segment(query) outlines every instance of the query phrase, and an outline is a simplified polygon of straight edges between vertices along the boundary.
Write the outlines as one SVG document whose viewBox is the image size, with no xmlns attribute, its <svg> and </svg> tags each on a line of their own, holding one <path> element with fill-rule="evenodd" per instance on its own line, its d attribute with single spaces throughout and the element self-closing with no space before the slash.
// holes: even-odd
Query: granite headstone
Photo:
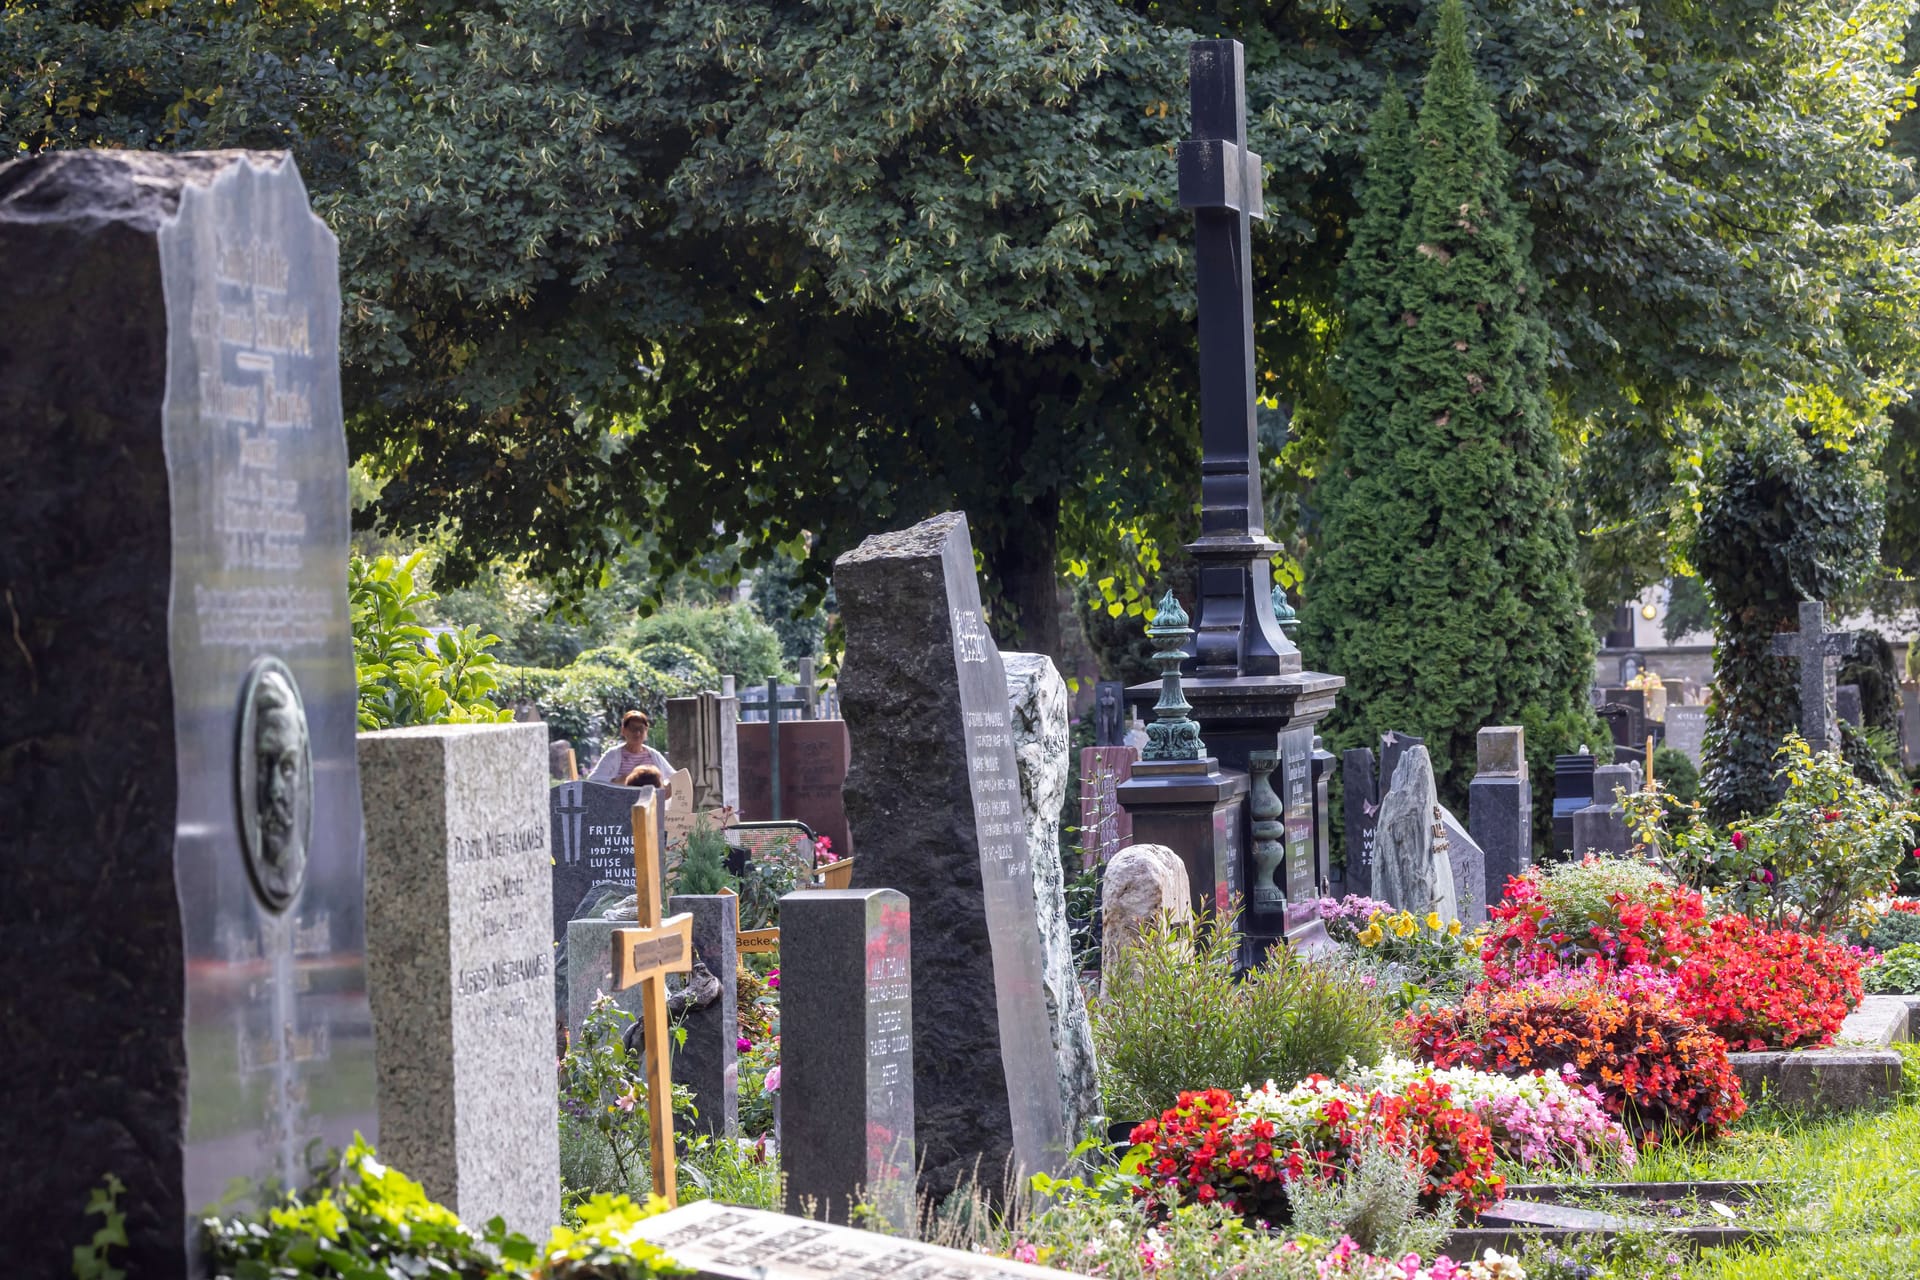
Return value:
<svg viewBox="0 0 1920 1280">
<path fill-rule="evenodd" d="M 1665 745 L 1681 752 L 1698 768 L 1702 762 L 1707 710 L 1705 706 L 1680 704 L 1668 706 L 1665 727 Z"/>
<path fill-rule="evenodd" d="M 551 868 L 552 926 L 554 941 L 565 940 L 567 924 L 597 885 L 622 885 L 631 894 L 635 878 L 631 812 L 640 789 L 583 781 L 551 787 L 549 795 L 553 864 Z"/>
<path fill-rule="evenodd" d="M 512 723 L 415 726 L 359 735 L 359 761 L 365 784 L 369 977 L 376 1039 L 383 1158 L 421 1183 L 430 1197 L 477 1223 L 501 1215 L 512 1230 L 540 1239 L 560 1218 L 558 1115 L 552 1060 L 553 973 L 544 725 Z"/>
<path fill-rule="evenodd" d="M 1119 851 L 1133 842 L 1131 819 L 1118 799 L 1118 787 L 1130 778 L 1132 768 L 1139 757 L 1138 749 L 1125 745 L 1082 747 L 1079 753 L 1080 818 L 1079 841 L 1083 865 L 1089 866 L 1110 861 Z"/>
<path fill-rule="evenodd" d="M 788 1211 L 845 1223 L 854 1204 L 870 1204 L 900 1233 L 915 1227 L 915 1028 L 910 906 L 903 894 L 886 889 L 802 891 L 782 898 L 781 1155 Z"/>
<path fill-rule="evenodd" d="M 1415 745 L 1401 755 L 1380 808 L 1374 897 L 1420 916 L 1436 911 L 1444 921 L 1459 917 L 1451 862 L 1436 851 L 1436 837 L 1443 831 L 1430 761 L 1424 745 Z"/>
<path fill-rule="evenodd" d="M 675 1045 L 672 1061 L 673 1081 L 689 1088 L 697 1113 L 689 1124 L 694 1131 L 717 1136 L 732 1136 L 738 1129 L 738 1067 L 737 968 L 738 898 L 728 894 L 671 896 L 668 913 L 692 915 L 694 970 L 682 984 L 684 1010 L 678 1014 L 677 1025 L 685 1034 Z"/>
<path fill-rule="evenodd" d="M 1638 768 L 1631 764 L 1611 764 L 1597 767 L 1592 774 L 1593 792 L 1592 802 L 1573 815 L 1571 848 L 1576 858 L 1592 853 L 1604 856 L 1620 856 L 1631 848 L 1631 836 L 1620 796 L 1635 793 L 1640 787 Z"/>
<path fill-rule="evenodd" d="M 849 728 L 845 720 L 785 720 L 780 722 L 780 818 L 804 821 L 816 834 L 830 839 L 836 856 L 857 856 L 842 794 L 850 760 Z M 739 724 L 737 731 L 739 766 L 739 804 L 742 820 L 764 820 L 773 818 L 769 723 L 761 721 Z"/>
<path fill-rule="evenodd" d="M 1469 786 L 1469 831 L 1484 853 L 1484 900 L 1489 903 L 1500 901 L 1509 878 L 1523 875 L 1532 864 L 1532 800 L 1523 729 L 1519 726 L 1482 727 L 1477 733 L 1477 771 Z"/>
<path fill-rule="evenodd" d="M 1552 811 L 1552 824 L 1555 856 L 1565 854 L 1574 849 L 1572 824 L 1574 814 L 1592 803 L 1594 791 L 1595 756 L 1583 749 L 1580 753 L 1556 755 Z"/>
<path fill-rule="evenodd" d="M 950 512 L 900 532 L 874 535 L 835 562 L 834 585 L 847 638 L 839 691 L 854 745 L 846 786 L 847 808 L 857 847 L 854 888 L 899 888 L 914 905 L 913 952 L 916 1132 L 924 1189 L 941 1196 L 977 1173 L 990 1191 L 1014 1165 L 1028 1173 L 1058 1170 L 1071 1145 L 1058 1091 L 1034 1086 L 1057 1076 L 1004 670 L 984 622 L 965 518 Z"/>
<path fill-rule="evenodd" d="M 0 995 L 1 1234 L 16 1274 L 62 1276 L 100 1222 L 85 1215 L 89 1194 L 110 1172 L 122 1180 L 128 1244 L 114 1260 L 134 1275 L 175 1276 L 197 1269 L 198 1214 L 224 1195 L 236 1210 L 306 1176 L 308 1148 L 378 1138 L 365 972 L 354 671 L 346 590 L 348 480 L 337 371 L 339 303 L 335 238 L 311 212 L 296 164 L 285 153 L 66 151 L 0 164 L 0 578 L 6 606 L 0 668 L 0 836 L 8 891 L 0 920 L 7 953 L 33 970 Z"/>
</svg>

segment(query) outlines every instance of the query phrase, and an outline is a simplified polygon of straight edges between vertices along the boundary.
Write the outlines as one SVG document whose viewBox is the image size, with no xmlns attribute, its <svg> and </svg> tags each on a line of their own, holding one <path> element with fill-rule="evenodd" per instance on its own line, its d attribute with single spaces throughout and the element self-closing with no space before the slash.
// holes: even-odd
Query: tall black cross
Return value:
<svg viewBox="0 0 1920 1280">
<path fill-rule="evenodd" d="M 1799 660 L 1800 732 L 1814 753 L 1839 749 L 1835 724 L 1835 660 L 1852 652 L 1856 633 L 1826 630 L 1825 603 L 1805 600 L 1798 605 L 1799 632 L 1774 636 L 1772 650 L 1776 656 Z"/>
<path fill-rule="evenodd" d="M 1189 45 L 1193 138 L 1179 144 L 1179 189 L 1181 204 L 1195 213 L 1201 390 L 1202 466 L 1202 535 L 1189 549 L 1200 565 L 1193 674 L 1199 676 L 1269 675 L 1299 667 L 1298 651 L 1277 627 L 1272 613 L 1270 555 L 1278 547 L 1265 537 L 1257 445 L 1250 219 L 1264 216 L 1260 157 L 1246 148 L 1243 48 L 1236 40 L 1204 40 Z"/>
</svg>

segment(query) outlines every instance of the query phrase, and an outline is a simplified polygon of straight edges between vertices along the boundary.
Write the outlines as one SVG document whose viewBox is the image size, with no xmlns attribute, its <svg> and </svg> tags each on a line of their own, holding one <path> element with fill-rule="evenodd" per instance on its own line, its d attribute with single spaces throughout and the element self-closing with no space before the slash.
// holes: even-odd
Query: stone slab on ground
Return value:
<svg viewBox="0 0 1920 1280">
<path fill-rule="evenodd" d="M 1859 1007 L 1845 1019 L 1835 1038 L 1836 1045 L 1878 1047 L 1907 1042 L 1910 1037 L 1910 1010 L 1905 998 L 1896 996 L 1866 996 Z"/>
<path fill-rule="evenodd" d="M 1729 1053 L 1729 1059 L 1750 1102 L 1766 1093 L 1776 1105 L 1799 1111 L 1839 1111 L 1878 1107 L 1895 1099 L 1901 1086 L 1901 1055 L 1892 1049 L 1846 1047 L 1826 1049 Z"/>
</svg>

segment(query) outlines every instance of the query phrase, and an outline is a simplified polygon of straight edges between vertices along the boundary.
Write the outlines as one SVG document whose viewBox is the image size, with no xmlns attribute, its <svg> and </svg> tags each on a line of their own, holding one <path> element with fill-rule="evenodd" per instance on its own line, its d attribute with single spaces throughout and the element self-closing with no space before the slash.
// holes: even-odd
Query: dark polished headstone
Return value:
<svg viewBox="0 0 1920 1280">
<path fill-rule="evenodd" d="M 1375 854 L 1380 793 L 1374 753 L 1369 747 L 1350 748 L 1341 753 L 1344 848 L 1344 883 L 1347 894 L 1371 897 L 1375 876 Z"/>
<path fill-rule="evenodd" d="M 72 1249 L 99 1225 L 83 1217 L 88 1195 L 110 1172 L 122 1179 L 130 1245 L 119 1261 L 135 1275 L 173 1276 L 193 1271 L 197 1213 L 231 1192 L 237 1208 L 306 1177 L 308 1148 L 376 1137 L 373 1049 L 366 993 L 354 672 L 346 594 L 348 486 L 337 371 L 339 303 L 335 239 L 309 209 L 294 162 L 281 153 L 143 154 L 122 151 L 54 153 L 0 169 L 0 571 L 9 640 L 0 651 L 0 816 L 8 891 L 0 922 L 5 951 L 35 968 L 0 997 L 1 1235 L 19 1275 L 66 1274 Z"/>
<path fill-rule="evenodd" d="M 853 1203 L 871 1204 L 898 1232 L 911 1232 L 915 1222 L 915 1055 L 910 906 L 904 894 L 886 889 L 802 891 L 782 898 L 782 1132 L 780 1145 L 787 1211 L 846 1224 Z"/>
<path fill-rule="evenodd" d="M 1194 761 L 1143 761 L 1135 763 L 1128 780 L 1115 790 L 1131 821 L 1134 843 L 1161 845 L 1173 851 L 1186 864 L 1195 917 L 1223 918 L 1237 906 L 1251 912 L 1243 851 L 1239 843 L 1240 815 L 1250 786 L 1247 774 L 1221 771 L 1212 757 Z"/>
<path fill-rule="evenodd" d="M 977 1173 L 988 1192 L 1000 1186 L 1010 1159 L 1030 1173 L 1058 1170 L 1071 1145 L 1058 1089 L 1041 1086 L 1058 1078 L 1003 666 L 983 619 L 965 517 L 949 512 L 900 532 L 874 535 L 836 561 L 833 580 L 847 639 L 839 690 L 854 746 L 844 794 L 856 845 L 855 888 L 899 888 L 913 904 L 913 950 L 916 1129 L 925 1190 L 939 1196 Z"/>
<path fill-rule="evenodd" d="M 1583 751 L 1575 754 L 1556 755 L 1552 811 L 1554 842 L 1552 853 L 1556 856 L 1564 855 L 1573 849 L 1573 815 L 1591 803 L 1594 795 L 1593 777 L 1596 766 L 1595 757 Z"/>
<path fill-rule="evenodd" d="M 686 1037 L 673 1048 L 672 1075 L 675 1083 L 688 1086 L 698 1113 L 691 1123 L 694 1131 L 719 1136 L 732 1136 L 738 1129 L 738 1071 L 737 966 L 738 898 L 728 894 L 671 896 L 668 909 L 670 915 L 686 913 L 693 917 L 693 960 L 717 981 L 719 994 L 711 1003 L 690 1007 L 679 1020 Z M 702 987 L 697 975 L 687 985 L 696 992 Z"/>
<path fill-rule="evenodd" d="M 1860 727 L 1863 721 L 1862 699 L 1860 686 L 1856 684 L 1836 685 L 1836 718 L 1839 723 Z"/>
<path fill-rule="evenodd" d="M 566 925 L 595 885 L 619 884 L 632 893 L 635 877 L 631 811 L 642 789 L 581 781 L 552 787 L 549 796 L 551 826 L 553 938 L 562 943 L 566 937 Z"/>
<path fill-rule="evenodd" d="M 1526 761 L 1523 729 L 1518 726 L 1484 727 L 1477 732 L 1477 771 L 1469 786 L 1469 830 L 1485 854 L 1485 898 L 1490 905 L 1501 900 L 1508 879 L 1524 874 L 1531 864 L 1532 814 L 1530 780 Z"/>
<path fill-rule="evenodd" d="M 818 834 L 830 838 L 835 856 L 856 856 L 842 791 L 850 761 L 849 729 L 845 719 L 780 721 L 779 818 L 803 821 Z M 742 820 L 766 820 L 774 817 L 770 789 L 772 785 L 768 722 L 741 723 L 737 729 L 739 806 Z"/>
</svg>

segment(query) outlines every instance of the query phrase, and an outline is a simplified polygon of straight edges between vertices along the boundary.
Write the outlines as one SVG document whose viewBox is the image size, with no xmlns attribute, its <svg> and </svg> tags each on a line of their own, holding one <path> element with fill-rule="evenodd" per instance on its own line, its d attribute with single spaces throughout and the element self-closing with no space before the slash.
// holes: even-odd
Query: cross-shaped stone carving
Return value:
<svg viewBox="0 0 1920 1280">
<path fill-rule="evenodd" d="M 559 829 L 560 849 L 556 851 L 560 865 L 570 865 L 579 861 L 582 847 L 582 827 L 587 810 L 583 796 L 584 782 L 572 781 L 558 786 L 554 811 L 560 820 Z"/>
<path fill-rule="evenodd" d="M 1202 475 L 1202 535 L 1190 548 L 1200 565 L 1193 674 L 1200 676 L 1272 675 L 1282 671 L 1281 655 L 1297 655 L 1297 649 L 1277 628 L 1270 604 L 1272 586 L 1269 556 L 1277 547 L 1265 537 L 1257 447 L 1250 219 L 1264 216 L 1260 157 L 1246 147 L 1243 49 L 1236 40 L 1202 40 L 1189 46 L 1193 139 L 1182 141 L 1178 152 L 1180 201 L 1195 214 L 1201 393 Z"/>
<path fill-rule="evenodd" d="M 1856 637 L 1855 632 L 1827 631 L 1824 602 L 1804 601 L 1798 605 L 1799 631 L 1774 636 L 1772 650 L 1776 656 L 1799 660 L 1800 701 L 1799 729 L 1814 754 L 1839 748 L 1835 709 L 1835 669 L 1839 658 L 1852 652 Z"/>
<path fill-rule="evenodd" d="M 642 1020 L 650 1129 L 650 1159 L 654 1193 L 663 1197 L 670 1206 L 676 1203 L 676 1175 L 671 1102 L 671 1077 L 665 975 L 690 971 L 693 961 L 691 914 L 683 913 L 661 920 L 661 866 L 657 809 L 662 802 L 655 791 L 649 788 L 632 808 L 636 880 L 637 927 L 615 929 L 612 934 L 613 986 L 618 991 L 641 985 Z"/>
</svg>

